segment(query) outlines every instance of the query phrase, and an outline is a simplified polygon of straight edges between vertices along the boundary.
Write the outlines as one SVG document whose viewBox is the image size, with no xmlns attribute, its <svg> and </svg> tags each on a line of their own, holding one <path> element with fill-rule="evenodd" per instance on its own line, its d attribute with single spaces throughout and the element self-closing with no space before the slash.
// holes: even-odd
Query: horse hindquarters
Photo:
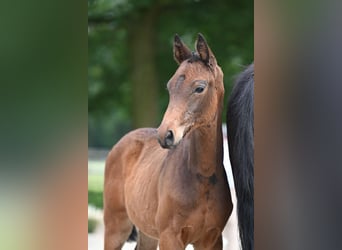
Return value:
<svg viewBox="0 0 342 250">
<path fill-rule="evenodd" d="M 123 137 L 113 148 L 109 154 L 106 161 L 104 187 L 104 211 L 105 233 L 105 250 L 121 249 L 122 246 L 129 237 L 134 225 L 128 215 L 128 208 L 126 202 L 128 196 L 125 192 L 125 187 L 128 176 L 134 175 L 136 171 L 135 167 L 138 163 L 138 161 L 141 156 L 145 143 L 153 138 L 154 129 L 139 129 L 131 132 Z"/>
<path fill-rule="evenodd" d="M 125 154 L 123 144 L 124 140 L 122 140 L 111 151 L 107 159 L 105 169 L 104 192 L 104 218 L 105 230 L 104 249 L 106 250 L 121 249 L 127 239 L 132 231 L 133 225 L 129 219 L 125 207 L 123 170 L 124 166 L 123 155 Z"/>
<path fill-rule="evenodd" d="M 133 225 L 128 218 L 127 214 L 125 212 L 121 214 L 120 215 L 116 214 L 116 218 L 112 217 L 105 212 L 104 220 L 105 222 L 105 232 L 104 249 L 107 250 L 116 250 L 122 249 L 122 247 L 126 241 L 130 234 L 133 228 Z"/>
</svg>

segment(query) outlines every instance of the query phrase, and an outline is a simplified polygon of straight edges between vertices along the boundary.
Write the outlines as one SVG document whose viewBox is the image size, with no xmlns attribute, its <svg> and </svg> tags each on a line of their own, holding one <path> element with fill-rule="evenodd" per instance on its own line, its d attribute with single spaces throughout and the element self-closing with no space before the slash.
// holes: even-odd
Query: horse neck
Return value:
<svg viewBox="0 0 342 250">
<path fill-rule="evenodd" d="M 223 102 L 219 100 L 219 104 L 217 108 L 217 112 L 214 120 L 203 126 L 197 128 L 192 131 L 189 135 L 188 144 L 187 142 L 188 165 L 191 169 L 191 171 L 206 177 L 209 177 L 216 173 L 217 169 L 222 167 L 223 163 L 223 147 L 222 124 L 222 108 Z"/>
</svg>

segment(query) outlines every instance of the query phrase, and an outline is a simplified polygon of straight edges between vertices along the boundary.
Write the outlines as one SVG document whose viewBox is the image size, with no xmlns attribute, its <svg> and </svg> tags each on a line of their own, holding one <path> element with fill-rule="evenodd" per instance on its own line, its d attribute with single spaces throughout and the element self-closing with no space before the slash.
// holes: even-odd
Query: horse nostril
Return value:
<svg viewBox="0 0 342 250">
<path fill-rule="evenodd" d="M 168 130 L 166 134 L 166 137 L 164 138 L 168 139 L 172 139 L 173 137 L 173 132 L 170 130 Z"/>
<path fill-rule="evenodd" d="M 174 141 L 174 136 L 172 131 L 170 130 L 168 130 L 165 137 L 165 144 L 168 146 L 172 146 Z"/>
</svg>

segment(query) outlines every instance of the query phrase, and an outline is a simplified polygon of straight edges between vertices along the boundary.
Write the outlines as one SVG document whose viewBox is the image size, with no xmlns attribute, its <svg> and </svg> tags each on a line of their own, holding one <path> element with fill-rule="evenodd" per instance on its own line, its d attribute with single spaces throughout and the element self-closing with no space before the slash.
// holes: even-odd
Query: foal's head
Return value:
<svg viewBox="0 0 342 250">
<path fill-rule="evenodd" d="M 177 146 L 184 136 L 192 130 L 204 126 L 213 126 L 217 117 L 221 115 L 220 111 L 222 106 L 224 92 L 223 79 L 223 74 L 221 69 L 217 64 L 215 57 L 206 42 L 203 36 L 199 33 L 196 43 L 196 51 L 192 53 L 189 49 L 180 39 L 177 34 L 174 39 L 174 58 L 180 66 L 167 84 L 167 88 L 169 92 L 169 104 L 164 116 L 163 120 L 158 129 L 158 138 L 160 145 L 164 148 L 171 148 Z"/>
</svg>

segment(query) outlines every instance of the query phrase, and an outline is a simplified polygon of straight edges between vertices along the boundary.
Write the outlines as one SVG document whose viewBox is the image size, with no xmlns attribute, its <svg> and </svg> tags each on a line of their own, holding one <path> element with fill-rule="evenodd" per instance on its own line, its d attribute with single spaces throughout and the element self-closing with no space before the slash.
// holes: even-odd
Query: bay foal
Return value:
<svg viewBox="0 0 342 250">
<path fill-rule="evenodd" d="M 123 137 L 113 148 L 107 157 L 105 172 L 104 197 L 105 250 L 121 249 L 132 230 L 133 224 L 140 230 L 136 249 L 156 249 L 158 245 L 161 250 L 172 249 L 183 249 L 189 244 L 193 244 L 195 249 L 222 249 L 222 238 L 221 234 L 232 211 L 232 205 L 228 183 L 223 164 L 223 145 L 221 116 L 224 96 L 223 74 L 203 36 L 199 34 L 196 43 L 196 51 L 192 53 L 176 34 L 174 41 L 174 57 L 180 66 L 167 84 L 170 97 L 170 101 L 162 122 L 158 129 L 146 128 L 133 131 Z"/>
</svg>

